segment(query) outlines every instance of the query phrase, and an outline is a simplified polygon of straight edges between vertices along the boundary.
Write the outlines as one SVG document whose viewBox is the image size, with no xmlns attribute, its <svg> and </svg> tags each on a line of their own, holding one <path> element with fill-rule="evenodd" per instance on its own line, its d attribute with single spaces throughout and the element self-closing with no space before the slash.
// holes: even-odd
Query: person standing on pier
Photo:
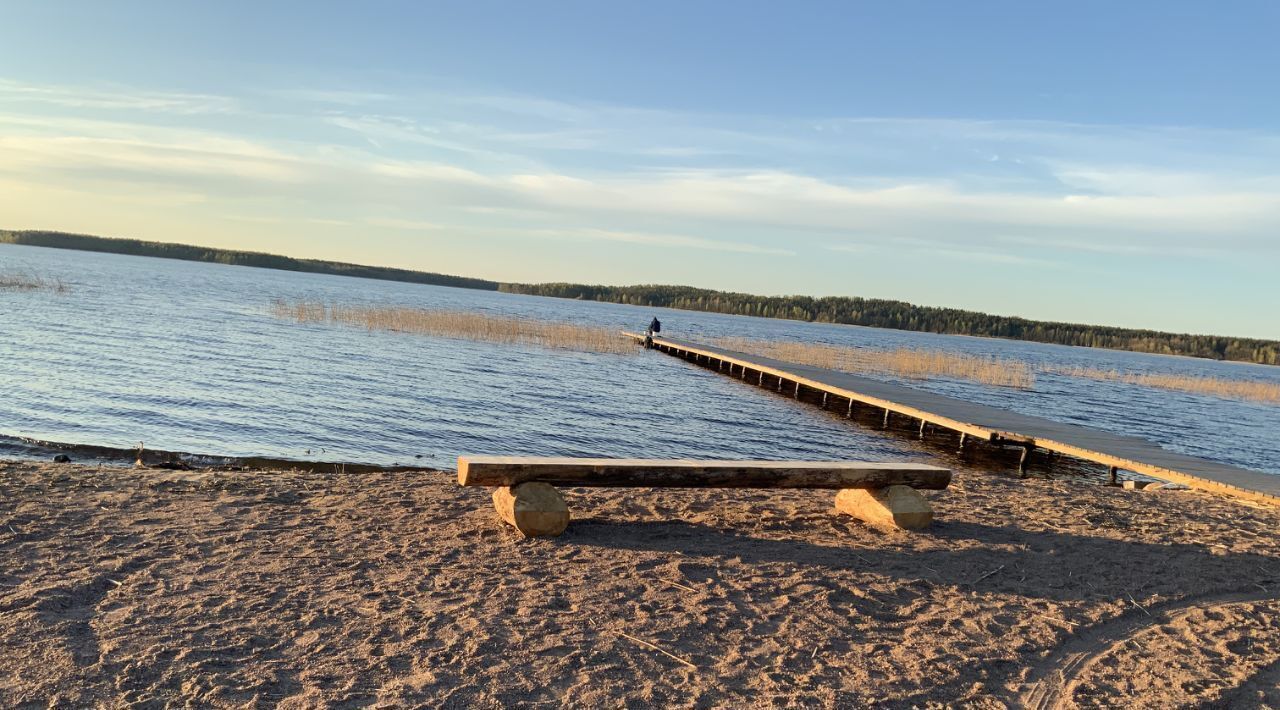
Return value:
<svg viewBox="0 0 1280 710">
<path fill-rule="evenodd" d="M 652 348 L 652 337 L 655 333 L 659 333 L 661 330 L 661 322 L 654 316 L 646 331 L 645 338 L 645 348 Z"/>
</svg>

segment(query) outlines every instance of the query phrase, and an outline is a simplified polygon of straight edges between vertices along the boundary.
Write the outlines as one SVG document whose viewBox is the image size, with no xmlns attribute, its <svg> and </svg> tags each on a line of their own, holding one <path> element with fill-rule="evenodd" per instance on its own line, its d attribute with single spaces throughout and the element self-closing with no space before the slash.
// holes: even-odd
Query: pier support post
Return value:
<svg viewBox="0 0 1280 710">
<path fill-rule="evenodd" d="M 882 423 L 882 428 L 888 429 L 890 418 L 890 410 L 886 407 Z"/>
<path fill-rule="evenodd" d="M 1018 469 L 1019 467 L 1019 473 L 1025 476 L 1027 469 L 1027 463 L 1031 452 L 1034 446 L 1027 445 L 1022 447 L 1022 450 L 1020 455 Z"/>
<path fill-rule="evenodd" d="M 852 418 L 853 414 L 854 405 L 854 401 L 851 397 L 848 403 L 848 407 L 846 415 L 847 418 Z"/>
<path fill-rule="evenodd" d="M 1108 466 L 1109 481 L 1109 485 L 1114 486 L 1118 486 L 1118 468 L 1115 466 Z"/>
<path fill-rule="evenodd" d="M 922 419 L 921 418 L 918 435 L 920 440 L 924 440 L 925 438 L 926 424 L 927 426 L 926 420 Z"/>
<path fill-rule="evenodd" d="M 967 440 L 967 435 L 965 432 L 961 432 L 959 438 L 958 453 L 963 453 Z"/>
<path fill-rule="evenodd" d="M 798 400 L 800 395 L 801 384 L 797 380 L 795 384 L 794 398 Z"/>
<path fill-rule="evenodd" d="M 824 391 L 822 399 L 822 406 L 825 410 L 826 406 L 827 408 L 829 393 Z"/>
<path fill-rule="evenodd" d="M 764 371 L 760 371 L 759 374 L 758 382 L 758 386 L 763 386 L 764 375 Z"/>
</svg>

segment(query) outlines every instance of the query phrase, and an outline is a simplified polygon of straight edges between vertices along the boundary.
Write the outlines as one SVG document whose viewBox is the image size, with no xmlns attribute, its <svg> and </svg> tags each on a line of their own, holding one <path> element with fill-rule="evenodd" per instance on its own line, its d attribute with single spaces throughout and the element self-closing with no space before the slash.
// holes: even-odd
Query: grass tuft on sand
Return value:
<svg viewBox="0 0 1280 710">
<path fill-rule="evenodd" d="M 535 345 L 550 348 L 616 354 L 635 354 L 639 352 L 634 342 L 611 329 L 559 322 L 491 315 L 473 312 L 399 307 L 352 306 L 303 300 L 289 301 L 278 299 L 272 303 L 271 312 L 276 317 L 303 323 L 326 323 L 352 325 L 374 330 L 402 332 L 504 344 Z"/>
</svg>

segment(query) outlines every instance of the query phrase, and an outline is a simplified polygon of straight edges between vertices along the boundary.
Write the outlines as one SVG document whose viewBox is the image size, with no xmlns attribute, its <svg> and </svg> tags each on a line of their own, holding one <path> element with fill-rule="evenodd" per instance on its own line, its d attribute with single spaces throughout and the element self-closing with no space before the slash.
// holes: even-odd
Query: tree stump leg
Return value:
<svg viewBox="0 0 1280 710">
<path fill-rule="evenodd" d="M 838 511 L 855 517 L 881 529 L 920 529 L 929 526 L 933 519 L 933 510 L 927 499 L 914 489 L 907 486 L 896 485 L 875 489 L 842 489 L 836 495 L 835 506 Z"/>
<path fill-rule="evenodd" d="M 526 537 L 557 536 L 565 530 L 570 520 L 566 502 L 560 493 L 551 485 L 540 482 L 527 482 L 513 486 L 496 488 L 493 495 L 494 506 L 500 518 L 517 529 Z"/>
</svg>

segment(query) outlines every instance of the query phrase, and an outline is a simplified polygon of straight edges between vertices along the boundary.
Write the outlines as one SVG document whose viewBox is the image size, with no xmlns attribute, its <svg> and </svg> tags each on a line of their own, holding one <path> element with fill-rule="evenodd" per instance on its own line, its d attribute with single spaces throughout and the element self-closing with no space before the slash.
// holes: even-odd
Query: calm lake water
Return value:
<svg viewBox="0 0 1280 710">
<path fill-rule="evenodd" d="M 68 283 L 68 293 L 0 292 L 0 455 L 31 453 L 18 437 L 119 448 L 136 446 L 214 455 L 452 467 L 458 454 L 496 454 L 793 459 L 806 458 L 929 459 L 930 452 L 911 440 L 851 424 L 820 410 L 651 351 L 632 356 L 569 352 L 280 321 L 267 312 L 273 298 L 458 309 L 640 330 L 654 314 L 663 320 L 664 334 L 689 339 L 736 336 L 882 348 L 915 347 L 1020 359 L 1033 363 L 1280 382 L 1280 368 L 1007 341 L 717 315 L 127 256 L 0 245 L 0 270 L 27 270 Z M 1172 450 L 1280 475 L 1280 407 L 1037 372 L 1035 390 L 1023 391 L 944 379 L 905 384 L 1040 416 L 1146 438 Z"/>
</svg>

